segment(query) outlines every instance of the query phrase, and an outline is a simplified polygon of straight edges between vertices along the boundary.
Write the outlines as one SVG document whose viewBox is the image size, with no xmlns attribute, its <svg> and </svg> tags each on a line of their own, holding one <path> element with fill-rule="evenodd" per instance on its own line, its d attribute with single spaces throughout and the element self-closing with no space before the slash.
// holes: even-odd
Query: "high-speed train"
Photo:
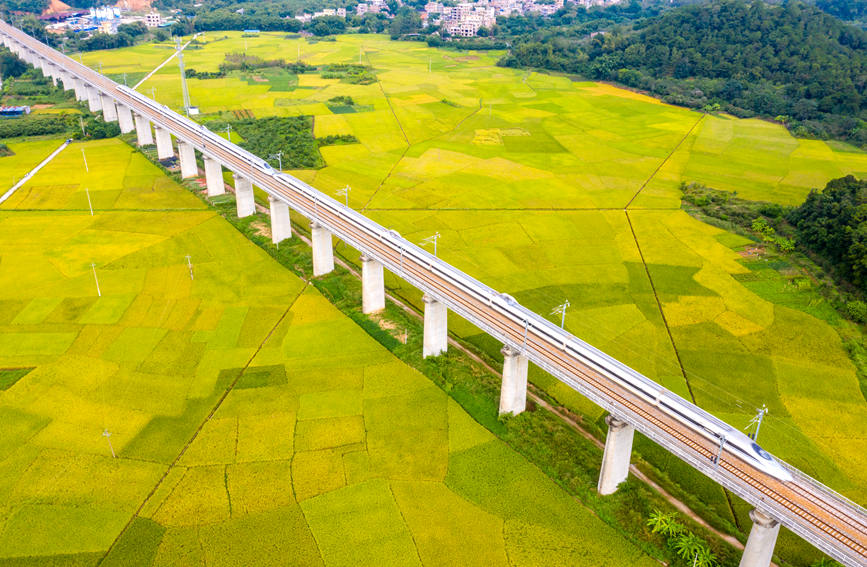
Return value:
<svg viewBox="0 0 867 567">
<path fill-rule="evenodd" d="M 514 344 L 521 351 L 532 355 L 532 348 L 527 344 L 527 334 L 530 329 L 536 334 L 546 336 L 550 341 L 597 372 L 712 442 L 719 449 L 710 462 L 715 463 L 724 450 L 758 470 L 784 482 L 794 480 L 789 471 L 771 455 L 743 433 L 653 381 L 522 306 L 511 296 L 498 292 L 437 258 L 425 250 L 402 237 L 397 231 L 387 229 L 363 215 L 299 180 L 276 170 L 263 159 L 233 145 L 232 152 L 250 167 L 313 200 L 314 210 L 298 210 L 318 220 L 318 213 L 325 210 L 370 236 L 400 251 L 400 264 L 396 273 L 413 284 L 419 285 L 414 275 L 403 270 L 404 259 L 411 259 L 470 295 L 492 307 L 524 329 L 524 344 Z M 119 84 L 116 88 L 161 114 L 170 113 L 172 120 L 182 122 L 200 136 L 199 143 L 206 146 L 208 142 L 217 145 L 228 144 L 227 140 L 189 119 L 171 112 L 168 108 L 125 86 Z M 587 385 L 578 377 L 561 373 L 556 377 L 577 391 L 587 393 Z M 360 249 L 365 248 L 348 235 L 342 234 L 343 241 Z M 496 336 L 503 333 L 479 321 L 472 321 Z M 448 301 L 450 308 L 460 315 L 463 310 L 460 305 Z"/>
<path fill-rule="evenodd" d="M 659 384 L 552 324 L 548 324 L 544 330 L 534 326 L 534 330 L 545 332 L 553 338 L 557 335 L 564 335 L 563 348 L 571 352 L 591 367 L 665 413 L 674 417 L 681 423 L 689 426 L 692 430 L 715 443 L 720 449 L 728 451 L 755 468 L 781 481 L 788 482 L 793 480 L 791 473 L 771 455 L 745 434 L 665 388 Z M 498 299 L 502 306 L 511 310 L 525 310 L 510 296 L 500 293 Z M 720 456 L 716 455 L 712 463 Z"/>
</svg>

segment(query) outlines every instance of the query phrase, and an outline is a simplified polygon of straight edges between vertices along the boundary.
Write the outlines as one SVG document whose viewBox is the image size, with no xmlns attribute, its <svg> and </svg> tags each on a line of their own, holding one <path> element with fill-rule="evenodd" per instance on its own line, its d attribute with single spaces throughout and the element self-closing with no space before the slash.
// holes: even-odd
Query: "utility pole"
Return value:
<svg viewBox="0 0 867 567">
<path fill-rule="evenodd" d="M 721 459 L 721 455 L 723 451 L 726 442 L 726 438 L 724 435 L 720 437 L 720 442 L 717 454 L 714 460 L 715 470 L 717 470 Z"/>
<path fill-rule="evenodd" d="M 227 124 L 226 128 L 227 138 L 230 143 L 231 143 L 231 129 L 232 129 L 230 124 Z"/>
<path fill-rule="evenodd" d="M 281 172 L 282 170 L 282 158 L 283 154 L 282 150 L 276 153 L 269 156 L 269 159 L 277 159 L 278 161 L 278 167 Z"/>
<path fill-rule="evenodd" d="M 97 275 L 95 271 L 95 264 L 93 263 L 91 264 L 92 268 L 93 274 L 95 281 L 97 292 L 99 297 L 101 297 L 101 293 L 98 280 Z"/>
<path fill-rule="evenodd" d="M 566 311 L 570 304 L 569 300 L 567 300 L 562 304 L 557 306 L 551 313 L 552 315 L 557 314 L 561 314 L 561 328 L 565 328 L 565 321 Z"/>
<path fill-rule="evenodd" d="M 193 267 L 191 261 L 191 257 L 190 255 L 186 255 L 186 259 L 187 259 L 190 277 L 191 280 L 194 280 Z"/>
<path fill-rule="evenodd" d="M 82 149 L 81 149 L 84 162 L 84 165 L 87 173 L 89 173 L 88 163 L 87 162 L 86 157 L 85 150 L 82 146 Z"/>
<path fill-rule="evenodd" d="M 345 187 L 337 191 L 336 194 L 339 196 L 345 196 L 345 205 L 348 209 L 349 207 L 349 202 L 348 204 L 349 194 L 351 190 L 350 186 L 347 184 Z"/>
<path fill-rule="evenodd" d="M 102 435 L 106 438 L 113 458 L 117 458 L 111 442 L 110 440 L 111 432 L 110 433 L 107 429 L 105 430 L 104 430 Z"/>
<path fill-rule="evenodd" d="M 189 116 L 189 109 L 191 105 L 186 81 L 183 57 L 183 51 L 180 42 L 180 37 L 176 37 L 176 47 L 179 67 L 181 79 L 183 96 L 183 101 L 185 113 Z"/>
<path fill-rule="evenodd" d="M 761 408 L 757 409 L 757 413 L 751 420 L 745 429 L 749 429 L 753 425 L 755 425 L 755 431 L 750 437 L 755 441 L 757 441 L 758 436 L 761 425 L 764 417 L 769 411 L 766 405 L 764 403 Z"/>
<path fill-rule="evenodd" d="M 86 134 L 83 119 L 81 115 L 79 115 L 80 128 L 82 133 L 82 137 L 85 137 Z"/>
<path fill-rule="evenodd" d="M 435 234 L 422 240 L 420 244 L 425 245 L 433 242 L 433 252 L 435 257 L 437 257 L 437 242 L 439 237 L 441 236 L 439 232 L 436 232 Z"/>
<path fill-rule="evenodd" d="M 94 216 L 91 199 L 89 193 L 89 188 L 86 188 L 86 194 L 90 211 L 91 216 Z"/>
</svg>

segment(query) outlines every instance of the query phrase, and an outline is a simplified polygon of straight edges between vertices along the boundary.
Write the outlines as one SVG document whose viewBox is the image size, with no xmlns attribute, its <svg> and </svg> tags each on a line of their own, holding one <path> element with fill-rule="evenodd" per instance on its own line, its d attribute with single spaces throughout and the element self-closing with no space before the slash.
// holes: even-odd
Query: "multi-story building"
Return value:
<svg viewBox="0 0 867 567">
<path fill-rule="evenodd" d="M 144 20 L 145 25 L 150 28 L 155 28 L 160 26 L 162 22 L 161 16 L 159 12 L 152 12 L 145 15 Z"/>
</svg>

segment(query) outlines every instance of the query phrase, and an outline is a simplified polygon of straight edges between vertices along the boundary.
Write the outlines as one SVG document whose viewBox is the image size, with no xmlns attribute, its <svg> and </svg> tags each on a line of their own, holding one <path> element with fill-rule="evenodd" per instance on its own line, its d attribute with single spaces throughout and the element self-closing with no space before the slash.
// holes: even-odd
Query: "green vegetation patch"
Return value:
<svg viewBox="0 0 867 567">
<path fill-rule="evenodd" d="M 150 565 L 155 557 L 166 529 L 159 524 L 151 520 L 136 516 L 124 533 L 124 537 L 117 542 L 101 564 L 111 567 L 115 566 L 120 567 L 126 565 Z"/>
<path fill-rule="evenodd" d="M 282 385 L 287 383 L 287 376 L 285 366 L 281 364 L 276 365 L 247 367 L 243 372 L 235 387 L 238 389 L 261 388 Z M 232 372 L 232 370 L 224 371 L 225 372 Z"/>
<path fill-rule="evenodd" d="M 313 124 L 311 116 L 297 116 L 293 117 L 270 117 L 266 118 L 237 120 L 230 124 L 240 134 L 244 141 L 240 145 L 253 153 L 270 161 L 276 161 L 272 156 L 282 152 L 282 162 L 284 169 L 307 168 L 321 167 L 324 163 L 318 150 L 318 146 L 312 132 Z M 211 122 L 208 127 L 215 130 L 225 129 L 226 124 L 221 122 Z"/>
<path fill-rule="evenodd" d="M 403 520 L 387 481 L 374 480 L 331 492 L 303 502 L 301 506 L 318 544 L 326 564 L 345 565 L 377 564 L 400 565 L 420 565 L 412 536 Z"/>
<path fill-rule="evenodd" d="M 0 368 L 0 390 L 7 390 L 22 378 L 32 371 L 36 367 L 30 367 L 28 368 L 12 368 L 8 369 Z"/>
<path fill-rule="evenodd" d="M 338 79 L 349 84 L 368 85 L 377 81 L 376 75 L 372 67 L 364 65 L 351 63 L 333 63 L 324 66 L 319 70 L 323 79 Z"/>
</svg>

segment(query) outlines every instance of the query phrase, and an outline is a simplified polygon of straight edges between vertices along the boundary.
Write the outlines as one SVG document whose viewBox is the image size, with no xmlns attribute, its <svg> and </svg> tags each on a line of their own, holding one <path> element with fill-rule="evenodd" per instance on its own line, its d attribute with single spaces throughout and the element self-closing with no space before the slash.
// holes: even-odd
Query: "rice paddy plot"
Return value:
<svg viewBox="0 0 867 567">
<path fill-rule="evenodd" d="M 92 51 L 73 55 L 72 58 L 106 75 L 121 77 L 126 72 L 130 78 L 136 76 L 143 76 L 154 69 L 173 54 L 176 48 L 174 42 L 149 43 L 113 50 Z M 130 87 L 135 81 L 129 81 Z"/>
<path fill-rule="evenodd" d="M 867 175 L 867 154 L 846 144 L 816 140 L 796 139 L 779 125 L 756 119 L 740 120 L 725 117 L 707 116 L 633 204 L 637 208 L 655 206 L 673 206 L 680 203 L 680 183 L 699 182 L 713 188 L 737 193 L 740 198 L 759 201 L 770 201 L 788 205 L 800 204 L 811 189 L 821 189 L 831 179 L 851 174 L 861 177 Z"/>
<path fill-rule="evenodd" d="M 253 556 L 260 565 L 345 565 L 367 563 L 534 565 L 553 562 L 603 565 L 629 558 L 630 564 L 650 567 L 656 563 L 471 418 L 437 386 L 396 358 L 314 289 L 293 276 L 209 209 L 151 210 L 148 195 L 129 193 L 128 210 L 81 211 L 73 199 L 82 180 L 74 175 L 66 185 L 55 184 L 44 210 L 0 209 L 0 403 L 0 564 L 116 565 L 247 564 Z M 123 194 L 131 168 L 147 173 L 125 147 L 113 140 L 81 144 L 93 156 L 94 189 Z M 72 166 L 62 161 L 46 167 L 45 180 L 57 179 Z M 170 182 L 163 191 L 185 205 L 190 193 Z M 499 476 L 508 480 L 507 492 L 490 480 Z"/>
<path fill-rule="evenodd" d="M 179 191 L 179 187 L 143 156 L 118 139 L 107 139 L 82 144 L 76 143 L 70 145 L 9 198 L 0 208 L 5 209 L 68 209 L 89 210 L 90 206 L 96 209 L 146 208 L 151 209 L 202 208 L 201 202 L 185 192 Z M 39 143 L 33 148 L 40 150 L 57 142 L 47 144 Z M 0 158 L 0 167 L 5 158 Z"/>
<path fill-rule="evenodd" d="M 741 256 L 717 239 L 724 232 L 681 213 L 638 211 L 629 213 L 697 404 L 745 428 L 758 407 L 767 404 L 771 411 L 762 429 L 763 446 L 856 500 L 863 499 L 867 489 L 861 461 L 863 428 L 855 423 L 867 423 L 867 413 L 854 367 L 839 336 L 827 322 L 807 313 L 768 301 L 743 285 L 737 278 L 750 272 L 740 261 Z M 819 432 L 825 428 L 827 411 L 837 415 L 843 407 L 853 421 L 844 434 L 831 436 Z M 686 269 L 692 276 L 682 277 Z"/>
<path fill-rule="evenodd" d="M 29 141 L 25 139 L 18 139 L 5 142 L 12 154 L 0 157 L 0 196 L 4 193 L 61 145 L 62 141 L 49 139 Z"/>
</svg>

